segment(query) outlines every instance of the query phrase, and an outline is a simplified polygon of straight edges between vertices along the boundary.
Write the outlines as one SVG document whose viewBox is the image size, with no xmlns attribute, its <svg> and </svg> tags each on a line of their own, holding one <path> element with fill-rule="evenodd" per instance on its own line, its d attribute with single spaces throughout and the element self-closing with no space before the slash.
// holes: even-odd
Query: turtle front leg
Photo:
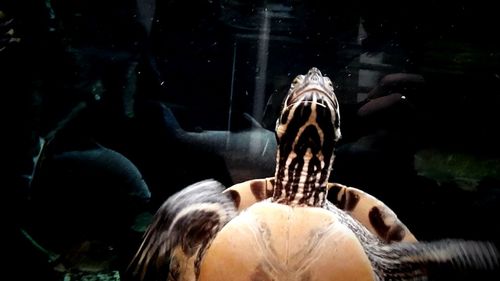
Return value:
<svg viewBox="0 0 500 281">
<path fill-rule="evenodd" d="M 220 230 L 232 219 L 238 214 L 231 197 L 227 193 L 223 193 L 225 187 L 217 181 L 211 180 L 205 180 L 193 184 L 181 190 L 167 199 L 156 213 L 152 222 L 144 235 L 143 241 L 129 265 L 128 272 L 132 279 L 146 280 L 193 281 L 198 279 L 201 260 L 210 244 Z"/>
<path fill-rule="evenodd" d="M 329 197 L 334 199 L 332 203 L 338 208 L 343 210 L 357 220 L 371 232 L 377 236 L 383 241 L 387 243 L 404 241 L 407 242 L 416 242 L 417 240 L 408 228 L 402 223 L 394 212 L 380 200 L 369 194 L 355 188 L 336 183 L 328 183 L 329 193 L 334 196 Z"/>
<path fill-rule="evenodd" d="M 239 212 L 258 202 L 262 201 L 268 198 L 272 197 L 274 185 L 274 177 L 267 177 L 269 178 L 256 179 L 250 180 L 240 183 L 234 185 L 226 189 L 223 193 L 228 193 L 232 199 L 238 212 Z"/>
</svg>

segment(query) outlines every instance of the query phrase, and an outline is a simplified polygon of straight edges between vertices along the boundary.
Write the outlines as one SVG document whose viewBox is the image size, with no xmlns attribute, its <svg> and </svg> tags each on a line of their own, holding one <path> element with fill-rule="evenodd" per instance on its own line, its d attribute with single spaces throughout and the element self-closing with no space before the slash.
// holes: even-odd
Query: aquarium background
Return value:
<svg viewBox="0 0 500 281">
<path fill-rule="evenodd" d="M 125 269 L 152 215 L 166 198 L 184 186 L 211 177 L 228 186 L 248 179 L 274 176 L 274 125 L 282 100 L 293 78 L 315 66 L 332 79 L 340 104 L 342 137 L 337 146 L 332 181 L 359 188 L 385 201 L 420 240 L 457 238 L 499 241 L 500 157 L 498 130 L 500 98 L 500 46 L 496 39 L 499 26 L 494 5 L 465 0 L 452 3 L 387 1 L 383 3 L 359 1 L 175 1 L 117 1 L 3 0 L 0 4 L 0 88 L 3 108 L 4 171 L 6 180 L 2 185 L 6 231 L 8 235 L 10 270 L 21 280 L 35 278 L 46 280 L 117 280 Z"/>
</svg>

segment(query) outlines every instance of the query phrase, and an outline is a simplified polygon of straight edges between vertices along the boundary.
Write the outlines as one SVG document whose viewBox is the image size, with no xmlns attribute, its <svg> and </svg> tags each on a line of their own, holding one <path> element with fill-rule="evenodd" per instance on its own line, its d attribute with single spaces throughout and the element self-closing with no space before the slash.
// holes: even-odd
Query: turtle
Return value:
<svg viewBox="0 0 500 281">
<path fill-rule="evenodd" d="M 192 184 L 168 198 L 158 210 L 129 266 L 130 274 L 142 280 L 216 280 L 287 281 L 302 280 L 314 281 L 331 280 L 426 280 L 448 270 L 469 269 L 478 270 L 498 268 L 500 255 L 494 244 L 487 241 L 472 241 L 457 239 L 446 239 L 435 241 L 419 241 L 391 209 L 378 199 L 356 188 L 328 182 L 334 158 L 334 148 L 341 136 L 339 106 L 331 80 L 314 66 L 305 74 L 299 75 L 294 79 L 284 100 L 275 130 L 278 145 L 276 153 L 276 168 L 274 177 L 246 181 L 227 188 L 217 181 L 210 179 Z"/>
</svg>

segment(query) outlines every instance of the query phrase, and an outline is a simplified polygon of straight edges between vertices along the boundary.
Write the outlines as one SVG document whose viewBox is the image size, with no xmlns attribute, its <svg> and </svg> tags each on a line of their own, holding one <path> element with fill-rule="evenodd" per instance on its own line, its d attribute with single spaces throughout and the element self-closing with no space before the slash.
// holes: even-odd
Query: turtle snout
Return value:
<svg viewBox="0 0 500 281">
<path fill-rule="evenodd" d="M 306 79 L 310 82 L 319 82 L 322 77 L 322 75 L 320 71 L 315 67 L 314 67 L 309 70 L 309 71 Z"/>
</svg>

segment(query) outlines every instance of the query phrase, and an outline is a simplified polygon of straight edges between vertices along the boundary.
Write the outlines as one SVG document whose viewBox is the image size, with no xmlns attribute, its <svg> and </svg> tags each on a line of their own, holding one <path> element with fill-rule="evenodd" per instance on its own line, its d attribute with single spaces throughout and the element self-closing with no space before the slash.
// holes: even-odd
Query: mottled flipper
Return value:
<svg viewBox="0 0 500 281">
<path fill-rule="evenodd" d="M 236 216 L 237 211 L 230 195 L 221 192 L 226 188 L 214 180 L 205 180 L 189 186 L 168 198 L 155 215 L 154 219 L 145 234 L 143 242 L 129 266 L 130 274 L 143 280 L 196 280 L 199 273 L 199 265 L 204 254 L 213 239 L 226 223 Z"/>
<path fill-rule="evenodd" d="M 499 268 L 500 258 L 498 250 L 493 243 L 484 241 L 469 241 L 454 239 L 446 239 L 437 241 L 412 243 L 400 242 L 373 248 L 369 247 L 364 247 L 371 261 L 376 274 L 380 280 L 398 280 L 402 281 L 417 280 L 479 280 L 483 281 L 490 280 L 499 280 Z"/>
<path fill-rule="evenodd" d="M 333 198 L 332 203 L 338 208 L 346 212 L 366 227 L 371 232 L 387 243 L 403 241 L 406 242 L 417 242 L 416 238 L 404 224 L 400 221 L 395 213 L 381 201 L 374 197 L 358 189 L 352 187 L 348 187 L 337 183 L 328 183 L 330 198 Z"/>
</svg>

